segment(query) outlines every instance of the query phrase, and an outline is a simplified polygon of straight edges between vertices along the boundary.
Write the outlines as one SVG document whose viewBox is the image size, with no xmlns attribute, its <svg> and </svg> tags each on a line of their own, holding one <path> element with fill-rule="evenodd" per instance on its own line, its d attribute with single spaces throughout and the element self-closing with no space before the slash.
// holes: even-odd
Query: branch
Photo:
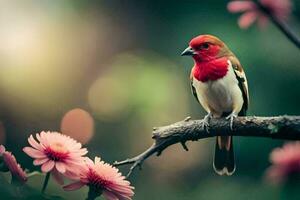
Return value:
<svg viewBox="0 0 300 200">
<path fill-rule="evenodd" d="M 258 6 L 270 19 L 285 36 L 300 49 L 300 39 L 291 29 L 285 22 L 277 18 L 268 8 L 264 6 L 258 1 L 254 1 Z"/>
<path fill-rule="evenodd" d="M 200 139 L 218 136 L 227 136 L 231 135 L 236 136 L 265 137 L 265 138 L 289 140 L 300 140 L 300 116 L 279 116 L 275 117 L 239 117 L 234 120 L 233 130 L 230 129 L 229 121 L 223 118 L 210 120 L 209 132 L 202 128 L 201 120 L 190 120 L 190 117 L 170 125 L 156 128 L 153 128 L 153 135 L 154 143 L 144 152 L 134 157 L 119 162 L 117 161 L 113 163 L 116 166 L 132 164 L 129 172 L 127 176 L 131 174 L 136 167 L 141 168 L 143 162 L 149 157 L 156 153 L 159 157 L 163 150 L 172 145 L 178 143 L 182 145 L 184 149 L 188 151 L 188 149 L 185 143 L 188 141 L 196 141 Z"/>
</svg>

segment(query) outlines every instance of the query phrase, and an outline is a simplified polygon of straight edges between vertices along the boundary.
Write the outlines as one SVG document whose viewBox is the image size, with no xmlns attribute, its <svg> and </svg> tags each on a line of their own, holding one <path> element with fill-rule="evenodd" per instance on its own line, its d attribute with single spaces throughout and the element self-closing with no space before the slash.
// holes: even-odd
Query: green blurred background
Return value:
<svg viewBox="0 0 300 200">
<path fill-rule="evenodd" d="M 110 163 L 134 156 L 143 151 L 152 143 L 151 134 L 152 127 L 165 125 L 181 120 L 190 115 L 194 119 L 203 117 L 205 113 L 189 91 L 189 74 L 193 63 L 191 59 L 180 57 L 181 50 L 185 49 L 190 39 L 197 35 L 209 33 L 220 37 L 240 59 L 248 78 L 250 95 L 250 104 L 249 115 L 268 116 L 286 114 L 296 115 L 300 113 L 299 101 L 300 97 L 300 51 L 291 43 L 271 24 L 264 29 L 253 26 L 248 30 L 240 30 L 237 24 L 237 15 L 229 14 L 226 9 L 227 1 L 213 0 L 199 1 L 137 1 L 101 0 L 97 1 L 47 0 L 9 1 L 1 0 L 0 5 L 0 88 L 1 94 L 0 103 L 1 111 L 0 142 L 16 155 L 23 167 L 33 170 L 32 160 L 22 152 L 22 148 L 27 145 L 27 138 L 30 134 L 46 130 L 61 131 L 85 143 L 91 157 L 98 156 Z M 153 157 L 146 161 L 142 171 L 135 171 L 130 180 L 136 188 L 134 199 L 142 200 L 237 199 L 279 199 L 283 187 L 271 185 L 264 180 L 264 173 L 269 165 L 269 153 L 274 147 L 282 145 L 282 141 L 257 138 L 235 138 L 235 148 L 237 164 L 236 173 L 230 177 L 220 177 L 213 172 L 212 165 L 214 139 L 207 139 L 188 144 L 190 151 L 186 153 L 180 145 L 171 146 L 159 157 Z M 72 192 L 64 192 L 52 181 L 47 193 L 59 195 L 67 199 L 82 199 L 86 196 L 87 188 Z M 288 22 L 300 36 L 300 1 L 294 1 L 293 17 Z M 44 177 L 36 177 L 27 182 L 30 187 L 40 188 Z M 129 167 L 120 167 L 121 171 L 126 173 Z"/>
</svg>

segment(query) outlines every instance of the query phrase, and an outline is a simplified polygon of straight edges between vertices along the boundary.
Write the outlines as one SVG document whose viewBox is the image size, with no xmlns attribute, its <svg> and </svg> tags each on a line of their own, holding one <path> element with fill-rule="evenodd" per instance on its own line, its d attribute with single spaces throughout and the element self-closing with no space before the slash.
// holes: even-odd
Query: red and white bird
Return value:
<svg viewBox="0 0 300 200">
<path fill-rule="evenodd" d="M 194 66 L 192 69 L 190 78 L 192 91 L 197 100 L 202 106 L 208 114 L 205 117 L 202 122 L 203 128 L 209 129 L 209 121 L 212 117 L 215 118 L 226 117 L 226 119 L 230 120 L 230 127 L 233 128 L 233 121 L 235 117 L 246 115 L 246 111 L 248 107 L 249 101 L 248 87 L 246 77 L 242 67 L 239 61 L 226 45 L 217 37 L 210 35 L 201 35 L 192 39 L 189 44 L 189 47 L 182 52 L 182 56 L 192 56 L 194 60 Z M 216 141 L 214 162 L 213 165 L 216 172 L 221 175 L 232 175 L 235 170 L 235 166 L 232 136 L 218 136 Z"/>
</svg>

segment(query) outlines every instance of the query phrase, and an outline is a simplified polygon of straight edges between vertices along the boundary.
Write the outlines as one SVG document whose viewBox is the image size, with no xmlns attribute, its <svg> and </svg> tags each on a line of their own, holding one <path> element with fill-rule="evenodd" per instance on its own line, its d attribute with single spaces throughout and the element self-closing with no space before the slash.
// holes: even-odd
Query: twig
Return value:
<svg viewBox="0 0 300 200">
<path fill-rule="evenodd" d="M 210 125 L 209 132 L 202 128 L 201 120 L 190 120 L 190 118 L 186 118 L 185 120 L 166 126 L 160 127 L 156 127 L 153 131 L 153 135 L 154 143 L 144 152 L 134 157 L 119 162 L 117 161 L 113 164 L 116 166 L 132 164 L 132 165 L 127 176 L 131 174 L 136 167 L 141 167 L 144 161 L 149 157 L 156 153 L 159 157 L 163 150 L 172 145 L 178 143 L 182 145 L 185 150 L 189 150 L 188 149 L 185 143 L 188 141 L 195 141 L 200 139 L 218 136 L 226 136 L 228 135 L 239 136 L 262 137 L 274 139 L 293 140 L 300 140 L 300 116 L 288 116 L 266 117 L 256 117 L 239 117 L 234 120 L 233 130 L 230 130 L 229 121 L 225 119 L 210 119 Z"/>
</svg>

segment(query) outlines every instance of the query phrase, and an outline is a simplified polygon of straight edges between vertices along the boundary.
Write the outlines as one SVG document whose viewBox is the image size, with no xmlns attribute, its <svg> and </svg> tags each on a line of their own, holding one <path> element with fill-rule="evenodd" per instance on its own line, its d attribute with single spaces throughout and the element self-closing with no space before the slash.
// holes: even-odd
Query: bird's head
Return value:
<svg viewBox="0 0 300 200">
<path fill-rule="evenodd" d="M 231 52 L 225 44 L 218 38 L 214 36 L 210 35 L 201 35 L 196 37 L 191 40 L 188 47 L 183 51 L 181 55 L 184 56 L 192 56 L 196 62 L 203 62 L 213 60 L 217 58 L 233 54 Z"/>
</svg>

